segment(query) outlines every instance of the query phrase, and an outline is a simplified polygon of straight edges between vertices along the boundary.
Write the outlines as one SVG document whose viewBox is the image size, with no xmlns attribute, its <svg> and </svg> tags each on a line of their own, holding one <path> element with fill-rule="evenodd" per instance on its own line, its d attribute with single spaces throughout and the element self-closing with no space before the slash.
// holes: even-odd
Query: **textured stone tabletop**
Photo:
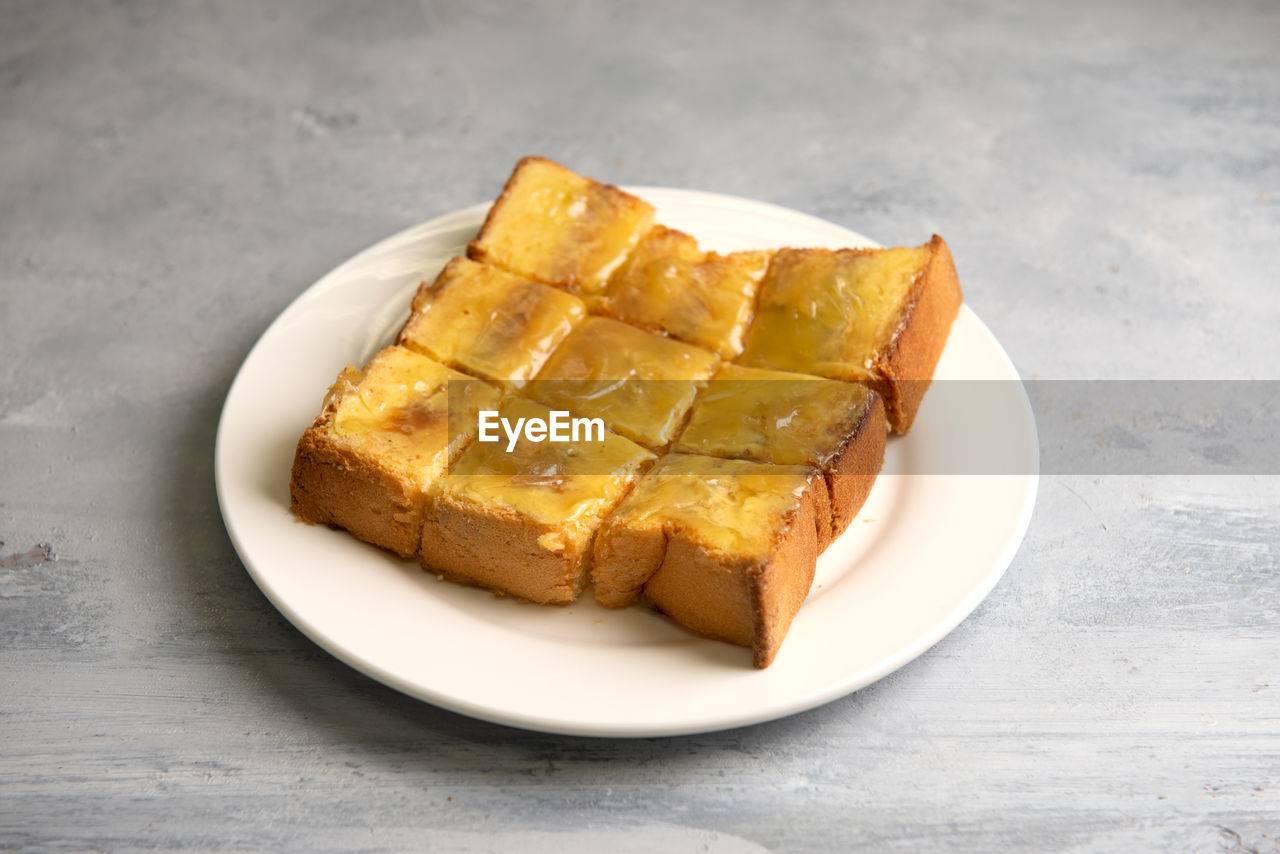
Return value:
<svg viewBox="0 0 1280 854">
<path fill-rule="evenodd" d="M 1276 379 L 1280 259 L 1280 8 L 1273 3 L 551 3 L 1 2 L 0 6 L 0 849 L 15 850 L 577 851 L 1280 851 L 1280 477 L 1045 474 L 1027 539 L 995 592 L 957 630 L 916 661 L 871 687 L 794 718 L 712 735 L 626 741 L 547 736 L 479 722 L 410 699 L 350 669 L 308 641 L 264 599 L 237 558 L 220 520 L 211 471 L 216 418 L 238 365 L 273 317 L 326 270 L 386 234 L 492 196 L 517 157 L 538 152 L 610 182 L 684 187 L 756 198 L 821 216 L 892 244 L 947 236 L 969 300 L 1027 378 Z"/>
</svg>

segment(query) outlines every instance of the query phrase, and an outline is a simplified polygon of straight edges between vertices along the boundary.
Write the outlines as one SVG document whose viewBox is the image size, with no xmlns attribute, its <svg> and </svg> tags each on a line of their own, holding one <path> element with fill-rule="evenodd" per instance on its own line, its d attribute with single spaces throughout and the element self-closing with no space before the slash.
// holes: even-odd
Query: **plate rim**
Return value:
<svg viewBox="0 0 1280 854">
<path fill-rule="evenodd" d="M 421 231 L 424 235 L 480 220 L 492 201 L 469 205 L 403 228 L 342 260 L 299 293 L 268 324 L 245 355 L 228 389 L 219 415 L 214 446 L 214 476 L 220 516 L 242 565 L 271 604 L 303 635 L 348 666 L 408 696 L 454 712 L 493 723 L 552 734 L 589 737 L 668 737 L 726 730 L 774 720 L 816 708 L 879 681 L 924 654 L 963 622 L 994 590 L 1021 547 L 1034 513 L 1040 480 L 1037 426 L 1021 377 L 1007 351 L 966 301 L 959 309 L 984 337 L 1002 367 L 1018 380 L 1019 403 L 1024 412 L 1034 458 L 1031 472 L 1015 476 L 1024 482 L 1025 494 L 1018 519 L 1001 553 L 972 591 L 925 632 L 868 671 L 858 672 L 797 697 L 781 698 L 742 711 L 660 726 L 624 725 L 608 721 L 586 722 L 499 709 L 411 681 L 370 658 L 333 640 L 323 629 L 298 610 L 256 565 L 228 507 L 224 479 L 228 477 L 226 438 L 232 404 L 259 349 L 300 306 L 328 291 L 346 270 Z M 625 186 L 627 190 L 647 197 L 663 196 L 668 200 L 731 206 L 737 210 L 787 219 L 790 224 L 838 231 L 858 239 L 850 245 L 880 246 L 876 242 L 839 224 L 767 202 L 718 193 L 679 188 Z"/>
</svg>

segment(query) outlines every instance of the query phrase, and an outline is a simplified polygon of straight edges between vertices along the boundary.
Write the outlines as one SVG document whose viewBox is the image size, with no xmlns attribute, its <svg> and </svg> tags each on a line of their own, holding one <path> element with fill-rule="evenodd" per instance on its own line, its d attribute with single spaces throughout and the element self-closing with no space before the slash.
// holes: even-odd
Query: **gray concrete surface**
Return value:
<svg viewBox="0 0 1280 854">
<path fill-rule="evenodd" d="M 817 214 L 889 243 L 917 242 L 936 229 L 951 242 L 970 304 L 997 334 L 1025 376 L 1040 378 L 1277 378 L 1280 243 L 1280 7 L 1268 2 L 1201 3 L 562 3 L 515 7 L 490 3 L 0 2 L 0 700 L 0 848 L 7 850 L 454 850 L 1280 851 L 1280 481 L 1273 477 L 1045 477 L 1027 540 L 1002 583 L 970 619 L 924 657 L 874 686 L 806 714 L 746 729 L 677 739 L 618 741 L 550 737 L 476 722 L 403 697 L 344 666 L 307 641 L 266 602 L 240 565 L 221 524 L 210 471 L 216 417 L 235 369 L 272 317 L 324 271 L 383 235 L 492 195 L 517 156 L 539 152 L 614 182 L 692 187 L 762 199 Z"/>
</svg>

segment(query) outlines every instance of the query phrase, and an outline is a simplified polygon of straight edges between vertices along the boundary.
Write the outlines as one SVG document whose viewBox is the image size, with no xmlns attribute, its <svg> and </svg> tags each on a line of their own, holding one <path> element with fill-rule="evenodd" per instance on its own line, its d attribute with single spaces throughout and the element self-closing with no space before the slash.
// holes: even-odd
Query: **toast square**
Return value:
<svg viewBox="0 0 1280 854">
<path fill-rule="evenodd" d="M 640 596 L 685 627 L 704 635 L 751 648 L 756 667 L 769 666 L 810 588 L 828 528 L 827 492 L 820 472 L 807 466 L 784 466 L 695 455 L 673 454 L 662 457 L 608 519 L 596 542 L 592 572 L 597 600 L 610 607 L 623 607 Z"/>
<path fill-rule="evenodd" d="M 654 209 L 650 204 L 611 185 L 601 184 L 542 157 L 527 157 L 518 162 L 502 192 L 490 210 L 477 238 L 468 246 L 468 255 L 475 260 L 493 264 L 525 277 L 566 288 L 581 295 L 598 295 L 614 270 L 624 261 L 653 223 Z"/>
<path fill-rule="evenodd" d="M 391 346 L 377 353 L 363 370 L 348 365 L 329 390 L 319 415 L 297 444 L 291 479 L 291 508 L 304 521 L 344 528 L 360 539 L 408 557 L 417 553 L 427 495 L 432 485 L 475 432 L 476 414 L 482 408 L 496 408 L 501 394 L 489 385 L 459 373 L 403 347 Z"/>
<path fill-rule="evenodd" d="M 572 603 L 585 583 L 593 539 L 599 526 L 654 455 L 623 437 L 601 430 L 602 440 L 559 445 L 546 441 L 534 442 L 524 433 L 509 453 L 506 442 L 473 442 L 435 485 L 422 529 L 421 560 L 427 571 L 529 601 L 547 604 Z M 499 409 L 500 416 L 509 420 L 551 417 L 547 408 L 525 398 L 508 398 Z"/>
<path fill-rule="evenodd" d="M 801 374 L 725 364 L 698 395 L 685 428 L 672 451 L 749 460 L 784 465 L 807 465 L 822 470 L 828 491 L 832 539 L 844 531 L 863 505 L 883 464 L 887 426 L 882 398 L 873 391 L 860 385 Z"/>
<path fill-rule="evenodd" d="M 772 253 L 764 251 L 741 252 L 724 255 L 701 252 L 693 236 L 657 224 L 642 240 L 625 263 L 611 276 L 600 310 L 628 322 L 654 330 L 713 351 L 722 358 L 730 359 L 742 353 L 744 334 L 752 312 L 756 292 Z"/>
<path fill-rule="evenodd" d="M 895 432 L 907 433 L 930 381 L 963 298 L 951 254 L 943 239 L 935 235 L 929 243 L 916 248 L 827 250 L 823 249 L 786 249 L 777 251 L 761 286 L 756 315 L 748 333 L 740 363 L 866 383 L 884 396 L 889 421 Z"/>
<path fill-rule="evenodd" d="M 657 449 L 669 444 L 676 436 L 702 382 L 714 373 L 721 361 L 713 354 L 700 348 L 641 330 L 611 318 L 591 317 L 576 327 L 552 354 L 536 378 L 523 392 L 551 407 L 572 411 L 576 415 L 602 418 L 608 428 L 648 448 Z"/>
<path fill-rule="evenodd" d="M 582 300 L 561 290 L 464 258 L 453 258 L 431 284 L 423 282 L 413 300 L 411 316 L 401 332 L 397 342 L 459 370 L 516 389 L 535 375 L 551 352 L 587 314 Z"/>
</svg>

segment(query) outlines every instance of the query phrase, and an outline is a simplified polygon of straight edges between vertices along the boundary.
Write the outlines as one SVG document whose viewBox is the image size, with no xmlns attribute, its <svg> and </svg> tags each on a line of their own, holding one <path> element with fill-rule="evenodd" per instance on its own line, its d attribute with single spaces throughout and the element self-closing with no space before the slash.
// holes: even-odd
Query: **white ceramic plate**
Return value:
<svg viewBox="0 0 1280 854">
<path fill-rule="evenodd" d="M 755 671 L 748 650 L 694 636 L 661 616 L 638 608 L 612 611 L 596 605 L 590 596 L 564 609 L 523 604 L 428 575 L 412 560 L 401 560 L 338 531 L 298 523 L 289 511 L 288 482 L 295 442 L 314 417 L 329 384 L 346 363 L 361 363 L 389 340 L 406 316 L 413 288 L 435 272 L 477 232 L 487 206 L 481 204 L 411 228 L 353 257 L 309 288 L 270 326 L 249 354 L 229 392 L 218 429 L 214 466 L 220 505 L 230 537 L 257 585 L 294 625 L 345 663 L 413 697 L 478 718 L 541 731 L 598 736 L 647 736 L 695 733 L 760 722 L 814 707 L 873 682 L 915 658 L 957 625 L 994 587 L 1022 541 L 1036 496 L 1038 451 L 1030 407 L 1016 382 L 1015 417 L 1005 419 L 1005 443 L 1026 462 L 1016 475 L 931 474 L 946 469 L 943 457 L 965 454 L 964 412 L 943 411 L 954 395 L 929 395 L 909 436 L 890 439 L 886 466 L 859 518 L 821 558 L 814 587 L 771 668 Z M 775 206 L 705 193 L 655 188 L 631 188 L 657 206 L 659 221 L 694 234 L 707 249 L 875 245 L 866 238 L 833 224 Z M 935 377 L 1017 380 L 1015 368 L 985 325 L 965 306 L 956 321 Z"/>
</svg>

